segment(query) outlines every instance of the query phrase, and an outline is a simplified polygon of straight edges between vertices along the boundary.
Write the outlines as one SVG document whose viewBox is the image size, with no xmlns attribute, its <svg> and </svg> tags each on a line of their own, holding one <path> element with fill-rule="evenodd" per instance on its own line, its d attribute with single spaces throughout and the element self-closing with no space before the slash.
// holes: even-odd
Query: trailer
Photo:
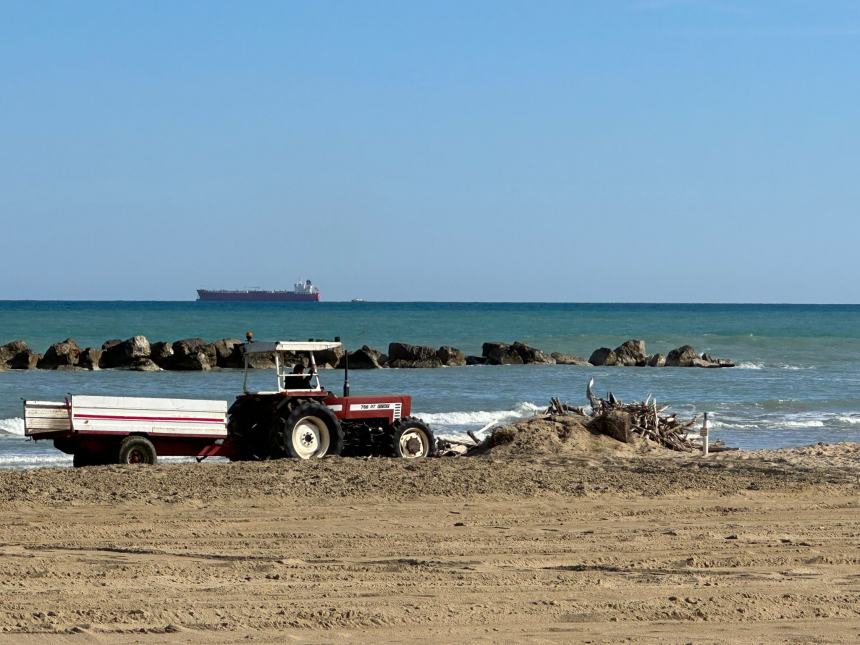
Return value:
<svg viewBox="0 0 860 645">
<path fill-rule="evenodd" d="M 243 390 L 229 407 L 226 401 L 190 399 L 70 395 L 63 401 L 24 401 L 25 435 L 35 440 L 52 440 L 57 449 L 72 455 L 75 467 L 116 463 L 156 463 L 158 456 L 225 457 L 235 461 L 287 458 L 308 459 L 332 455 L 380 455 L 412 459 L 432 456 L 436 442 L 429 425 L 411 415 L 411 396 L 399 394 L 364 396 L 350 395 L 348 359 L 344 367 L 343 396 L 336 395 L 322 387 L 314 353 L 342 348 L 340 341 L 297 341 L 255 342 L 249 332 L 248 341 L 240 347 L 245 357 Z M 274 358 L 276 383 L 272 390 L 254 391 L 248 389 L 249 359 L 255 354 L 268 354 Z"/>
<path fill-rule="evenodd" d="M 70 395 L 62 402 L 40 401 L 24 401 L 25 435 L 35 440 L 52 439 L 56 448 L 73 455 L 73 465 L 78 466 L 99 465 L 111 463 L 155 463 L 157 456 L 230 456 L 229 445 L 223 446 L 228 437 L 226 401 L 130 397 Z"/>
</svg>

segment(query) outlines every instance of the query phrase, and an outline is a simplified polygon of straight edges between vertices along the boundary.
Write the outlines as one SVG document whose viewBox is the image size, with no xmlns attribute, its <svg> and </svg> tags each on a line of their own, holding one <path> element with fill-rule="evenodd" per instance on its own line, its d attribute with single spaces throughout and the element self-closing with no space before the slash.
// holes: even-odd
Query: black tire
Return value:
<svg viewBox="0 0 860 645">
<path fill-rule="evenodd" d="M 430 427 L 419 419 L 414 417 L 405 417 L 392 424 L 389 436 L 389 454 L 394 457 L 410 459 L 430 457 L 435 453 L 436 440 Z"/>
<path fill-rule="evenodd" d="M 284 418 L 279 419 L 278 430 L 274 441 L 273 452 L 282 451 L 290 457 L 300 459 L 316 458 L 331 455 L 340 455 L 343 449 L 344 439 L 343 430 L 339 421 L 332 411 L 326 406 L 316 402 L 308 401 L 298 405 Z"/>
<path fill-rule="evenodd" d="M 157 456 L 155 448 L 151 441 L 145 437 L 139 436 L 129 436 L 124 439 L 120 445 L 118 453 L 118 463 L 123 464 L 146 464 L 153 465 L 157 463 Z"/>
</svg>

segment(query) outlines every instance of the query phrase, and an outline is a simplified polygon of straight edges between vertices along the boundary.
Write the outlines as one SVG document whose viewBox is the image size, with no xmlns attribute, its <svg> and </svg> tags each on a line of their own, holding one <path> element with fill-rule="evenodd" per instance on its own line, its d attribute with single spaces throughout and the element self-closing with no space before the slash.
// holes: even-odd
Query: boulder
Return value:
<svg viewBox="0 0 860 645">
<path fill-rule="evenodd" d="M 151 344 L 151 349 L 150 358 L 158 365 L 163 368 L 167 365 L 174 355 L 172 344 L 169 342 L 159 341 Z"/>
<path fill-rule="evenodd" d="M 689 367 L 710 368 L 719 368 L 719 365 L 705 360 L 700 357 L 695 357 L 692 361 Z"/>
<path fill-rule="evenodd" d="M 167 362 L 165 368 L 173 370 L 184 370 L 193 371 L 208 370 L 217 366 L 217 355 L 214 344 L 208 343 L 204 340 L 199 338 L 177 340 L 172 346 L 174 356 Z"/>
<path fill-rule="evenodd" d="M 335 368 L 341 365 L 345 351 L 342 346 L 336 348 L 319 351 L 314 353 L 315 360 L 319 368 Z"/>
<path fill-rule="evenodd" d="M 123 342 L 121 339 L 109 339 L 102 344 L 101 348 L 100 367 L 108 367 L 104 361 L 105 359 L 105 355 L 111 352 Z"/>
<path fill-rule="evenodd" d="M 415 345 L 397 342 L 393 342 L 389 344 L 388 352 L 389 360 L 391 361 L 422 362 L 438 360 L 436 355 L 436 351 L 433 347 Z"/>
<path fill-rule="evenodd" d="M 149 358 L 138 358 L 136 362 L 127 368 L 128 369 L 133 371 L 152 372 L 162 371 L 162 368 L 151 359 Z"/>
<path fill-rule="evenodd" d="M 305 368 L 307 368 L 310 362 L 306 352 L 297 352 L 287 351 L 281 353 L 280 359 L 284 365 L 291 367 L 300 364 Z"/>
<path fill-rule="evenodd" d="M 436 352 L 436 357 L 444 366 L 462 366 L 467 364 L 465 355 L 461 350 L 448 346 L 441 346 Z"/>
<path fill-rule="evenodd" d="M 259 353 L 254 352 L 247 354 L 248 367 L 252 369 L 274 369 L 275 365 L 275 356 L 274 352 L 261 352 Z M 244 356 L 243 358 L 243 368 L 244 366 Z"/>
<path fill-rule="evenodd" d="M 33 352 L 23 340 L 15 340 L 0 347 L 0 369 L 31 369 L 36 367 L 41 356 L 37 353 Z"/>
<path fill-rule="evenodd" d="M 496 342 L 485 342 L 482 347 L 482 355 L 486 360 L 486 364 L 494 365 L 517 364 L 524 364 L 522 356 L 510 345 L 506 343 Z"/>
<path fill-rule="evenodd" d="M 671 350 L 666 357 L 665 364 L 666 367 L 692 367 L 695 361 L 701 359 L 691 345 L 685 345 L 678 348 Z"/>
<path fill-rule="evenodd" d="M 483 343 L 482 352 L 487 364 L 495 365 L 514 364 L 552 364 L 556 362 L 552 357 L 548 356 L 540 350 L 520 341 L 516 341 L 512 344 L 496 342 Z"/>
<path fill-rule="evenodd" d="M 629 413 L 618 410 L 612 410 L 597 417 L 588 422 L 586 427 L 592 432 L 609 436 L 623 443 L 633 443 L 633 434 L 631 431 L 631 418 Z"/>
<path fill-rule="evenodd" d="M 665 356 L 659 353 L 649 356 L 646 362 L 647 366 L 652 367 L 661 367 L 665 366 L 666 360 Z"/>
<path fill-rule="evenodd" d="M 387 367 L 394 368 L 439 368 L 443 367 L 443 362 L 434 356 L 433 358 L 425 360 L 418 360 L 414 361 L 401 359 L 389 360 Z"/>
<path fill-rule="evenodd" d="M 349 354 L 349 365 L 350 369 L 377 369 L 382 367 L 387 363 L 387 357 L 377 350 L 365 345 Z"/>
<path fill-rule="evenodd" d="M 714 357 L 707 353 L 703 353 L 700 360 L 708 364 L 704 367 L 735 367 L 735 364 L 732 360 Z"/>
<path fill-rule="evenodd" d="M 615 352 L 609 348 L 603 347 L 595 350 L 591 355 L 588 361 L 591 365 L 600 366 L 612 366 L 617 364 L 617 357 Z"/>
<path fill-rule="evenodd" d="M 218 340 L 213 343 L 216 356 L 216 366 L 223 368 L 241 368 L 245 365 L 241 349 L 243 341 L 231 338 Z"/>
<path fill-rule="evenodd" d="M 547 355 L 542 351 L 532 347 L 520 341 L 515 341 L 511 347 L 512 350 L 519 354 L 525 364 L 556 364 L 555 359 Z"/>
<path fill-rule="evenodd" d="M 586 360 L 574 355 L 560 353 L 558 352 L 553 352 L 551 356 L 557 364 L 564 365 L 571 365 L 590 366 L 591 364 Z"/>
<path fill-rule="evenodd" d="M 38 360 L 37 367 L 40 369 L 68 369 L 77 367 L 80 358 L 81 350 L 74 339 L 67 339 L 50 346 L 42 358 Z"/>
<path fill-rule="evenodd" d="M 102 351 L 97 348 L 88 347 L 81 352 L 78 363 L 78 366 L 83 369 L 94 370 L 98 370 Z"/>
<path fill-rule="evenodd" d="M 148 339 L 144 336 L 139 335 L 125 340 L 110 340 L 105 342 L 102 347 L 102 352 L 99 365 L 103 368 L 111 368 L 130 367 L 137 363 L 140 359 L 149 358 L 151 353 L 151 347 Z"/>
<path fill-rule="evenodd" d="M 466 365 L 470 366 L 475 365 L 482 365 L 487 364 L 487 359 L 482 356 L 469 355 L 465 357 Z"/>
<path fill-rule="evenodd" d="M 645 341 L 641 340 L 627 340 L 620 346 L 614 350 L 616 357 L 616 364 L 626 366 L 645 366 L 647 358 Z"/>
</svg>

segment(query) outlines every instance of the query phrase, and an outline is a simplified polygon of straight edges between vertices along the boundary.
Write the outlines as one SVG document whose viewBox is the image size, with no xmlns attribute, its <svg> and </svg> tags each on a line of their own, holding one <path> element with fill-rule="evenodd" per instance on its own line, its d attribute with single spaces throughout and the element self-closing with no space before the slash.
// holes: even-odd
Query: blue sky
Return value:
<svg viewBox="0 0 860 645">
<path fill-rule="evenodd" d="M 193 299 L 195 287 L 288 287 L 301 276 L 320 285 L 324 299 L 585 301 L 860 302 L 856 247 L 860 238 L 860 2 L 649 0 L 574 2 L 0 2 L 0 212 L 3 254 L 0 299 Z"/>
</svg>

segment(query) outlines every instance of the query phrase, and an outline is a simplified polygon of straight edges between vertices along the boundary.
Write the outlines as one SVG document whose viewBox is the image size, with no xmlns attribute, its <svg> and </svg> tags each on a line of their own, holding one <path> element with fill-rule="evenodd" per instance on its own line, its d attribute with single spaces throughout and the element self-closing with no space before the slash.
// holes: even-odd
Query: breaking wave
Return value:
<svg viewBox="0 0 860 645">
<path fill-rule="evenodd" d="M 841 426 L 851 426 L 860 425 L 860 413 L 833 413 L 823 412 L 780 415 L 757 416 L 750 418 L 741 418 L 717 415 L 712 424 L 713 428 L 740 430 L 754 430 L 761 431 L 791 429 L 822 428 L 837 428 Z"/>
<path fill-rule="evenodd" d="M 7 435 L 24 436 L 24 420 L 21 418 L 8 418 L 6 419 L 0 419 L 0 435 Z"/>
<path fill-rule="evenodd" d="M 765 367 L 763 363 L 751 362 L 741 362 L 737 364 L 735 369 L 748 369 L 757 370 L 762 369 Z"/>
<path fill-rule="evenodd" d="M 815 366 L 801 366 L 782 363 L 771 365 L 767 365 L 763 362 L 749 361 L 742 361 L 736 365 L 735 369 L 758 370 L 769 368 L 792 371 L 815 369 Z"/>
<path fill-rule="evenodd" d="M 67 454 L 58 452 L 51 455 L 37 454 L 32 455 L 14 454 L 9 454 L 0 456 L 0 469 L 5 469 L 14 468 L 25 469 L 51 467 L 71 467 L 72 463 L 72 456 Z"/>
<path fill-rule="evenodd" d="M 510 422 L 529 417 L 546 409 L 546 406 L 539 406 L 530 402 L 520 402 L 511 410 L 491 411 L 457 411 L 433 413 L 417 413 L 416 415 L 432 426 L 438 435 L 448 436 L 465 434 L 466 430 L 474 430 L 482 428 L 490 424 L 496 424 Z"/>
<path fill-rule="evenodd" d="M 822 420 L 816 419 L 808 419 L 804 420 L 786 420 L 777 424 L 787 428 L 803 428 L 824 427 L 826 423 Z"/>
</svg>

